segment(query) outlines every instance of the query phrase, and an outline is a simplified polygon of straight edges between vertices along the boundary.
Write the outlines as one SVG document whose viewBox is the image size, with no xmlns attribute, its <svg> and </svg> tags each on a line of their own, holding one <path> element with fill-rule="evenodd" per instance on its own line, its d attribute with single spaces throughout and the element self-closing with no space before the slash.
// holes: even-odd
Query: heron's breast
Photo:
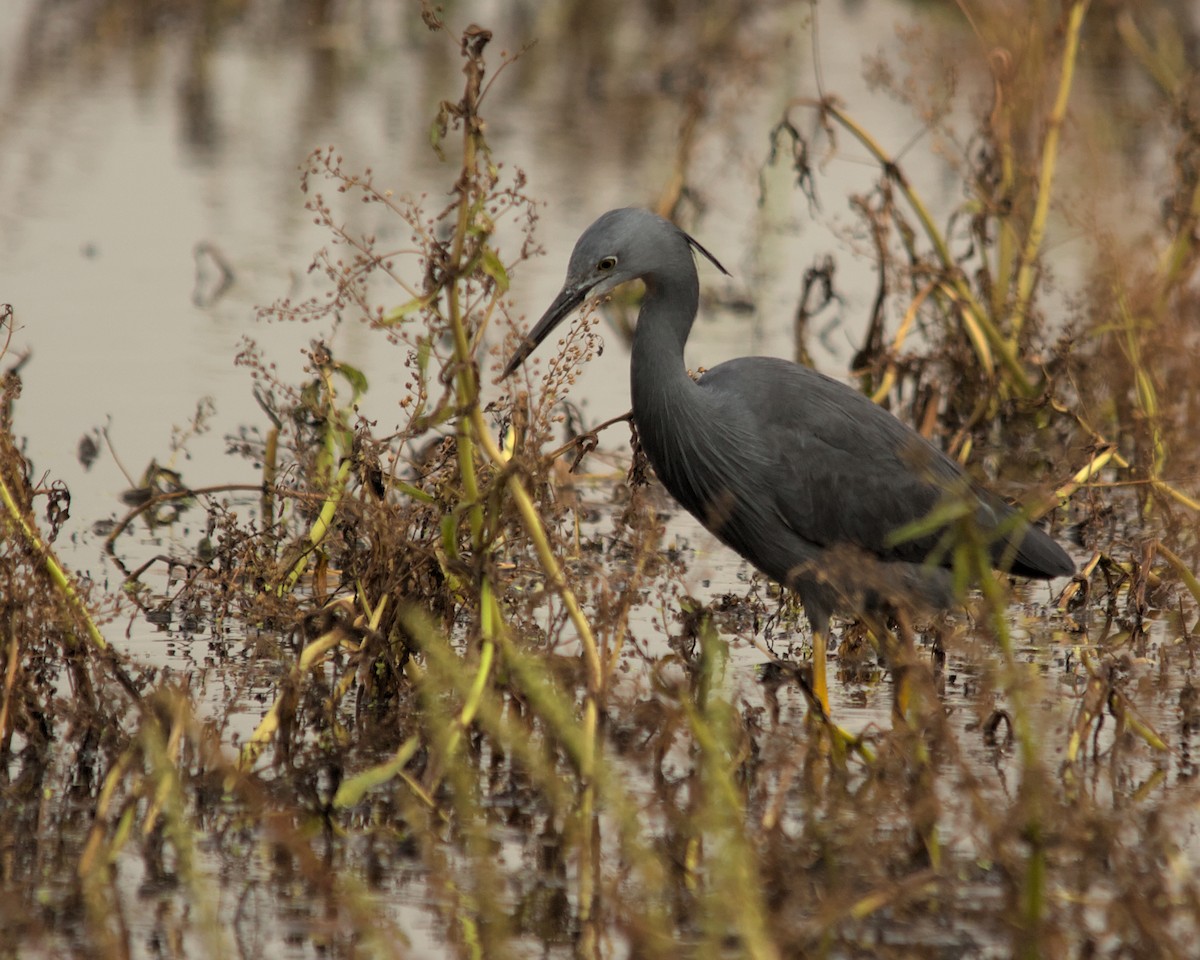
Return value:
<svg viewBox="0 0 1200 960">
<path fill-rule="evenodd" d="M 689 415 L 690 411 L 667 418 L 636 416 L 641 444 L 657 475 L 670 494 L 708 529 L 735 548 L 752 535 L 763 535 L 773 512 L 772 474 L 771 465 L 754 437 L 745 435 L 720 418 Z"/>
</svg>

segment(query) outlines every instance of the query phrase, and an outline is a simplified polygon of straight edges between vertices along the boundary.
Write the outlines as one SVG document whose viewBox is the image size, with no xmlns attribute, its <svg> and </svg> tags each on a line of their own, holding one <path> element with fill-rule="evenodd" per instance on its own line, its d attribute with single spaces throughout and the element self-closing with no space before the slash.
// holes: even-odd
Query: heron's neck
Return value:
<svg viewBox="0 0 1200 960">
<path fill-rule="evenodd" d="M 631 370 L 631 389 L 634 417 L 642 430 L 652 421 L 669 412 L 676 402 L 696 386 L 687 373 L 684 349 L 698 306 L 698 282 L 693 271 L 690 277 L 685 276 L 673 282 L 647 277 L 646 293 L 639 315 L 633 342 Z"/>
</svg>

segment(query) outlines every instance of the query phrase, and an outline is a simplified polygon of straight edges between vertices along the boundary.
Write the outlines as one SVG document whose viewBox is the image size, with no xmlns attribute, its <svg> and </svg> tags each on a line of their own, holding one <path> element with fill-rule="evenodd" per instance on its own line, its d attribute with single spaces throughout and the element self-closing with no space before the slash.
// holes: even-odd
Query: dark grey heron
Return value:
<svg viewBox="0 0 1200 960">
<path fill-rule="evenodd" d="M 988 546 L 993 565 L 1019 576 L 1047 579 L 1071 575 L 1075 566 L 1061 546 L 998 497 L 972 483 L 961 467 L 920 435 L 856 390 L 806 367 L 771 357 L 743 357 L 721 363 L 693 381 L 684 362 L 684 349 L 698 308 L 699 284 L 693 249 L 727 273 L 708 250 L 677 226 L 645 209 L 627 208 L 607 212 L 585 231 L 574 248 L 561 292 L 506 365 L 507 378 L 563 319 L 587 300 L 604 295 L 623 282 L 641 278 L 646 287 L 632 344 L 632 412 L 637 434 L 654 471 L 671 495 L 712 533 L 766 575 L 798 593 L 813 631 L 813 690 L 828 713 L 824 647 L 832 613 L 885 611 L 897 603 L 941 610 L 954 604 L 951 558 L 938 529 L 901 537 L 950 498 L 965 507 Z"/>
</svg>

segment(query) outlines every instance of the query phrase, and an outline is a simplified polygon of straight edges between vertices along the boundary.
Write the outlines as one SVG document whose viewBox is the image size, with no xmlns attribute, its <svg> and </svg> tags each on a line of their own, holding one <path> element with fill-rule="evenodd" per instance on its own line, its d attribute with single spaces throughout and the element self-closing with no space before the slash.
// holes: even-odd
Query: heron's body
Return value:
<svg viewBox="0 0 1200 960">
<path fill-rule="evenodd" d="M 633 416 L 643 448 L 659 479 L 676 500 L 716 536 L 767 575 L 798 592 L 816 634 L 824 634 L 832 611 L 907 597 L 924 606 L 945 607 L 953 601 L 947 553 L 937 553 L 939 534 L 898 541 L 895 532 L 924 518 L 948 496 L 970 497 L 975 523 L 984 536 L 993 535 L 992 556 L 996 564 L 1022 576 L 1048 578 L 1073 573 L 1073 563 L 1057 543 L 992 494 L 972 486 L 959 466 L 910 428 L 852 388 L 804 367 L 776 358 L 749 357 L 723 362 L 694 382 L 687 372 L 683 351 L 698 307 L 698 280 L 692 249 L 716 260 L 679 228 L 647 211 L 630 208 L 606 213 L 582 236 L 573 253 L 564 289 L 509 363 L 509 374 L 556 324 L 587 299 L 630 279 L 643 278 L 647 287 L 634 337 L 631 370 Z M 861 559 L 861 567 L 846 571 L 845 557 Z"/>
</svg>

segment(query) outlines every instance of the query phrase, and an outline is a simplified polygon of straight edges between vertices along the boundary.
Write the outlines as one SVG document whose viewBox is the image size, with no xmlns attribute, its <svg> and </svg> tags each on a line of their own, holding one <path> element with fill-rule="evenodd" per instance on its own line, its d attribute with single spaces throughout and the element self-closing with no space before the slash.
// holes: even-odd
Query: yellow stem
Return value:
<svg viewBox="0 0 1200 960">
<path fill-rule="evenodd" d="M 1014 342 L 1020 335 L 1031 300 L 1037 272 L 1037 260 L 1045 234 L 1059 149 L 1060 132 L 1064 122 L 1076 64 L 1082 25 L 1090 0 L 1077 0 L 1072 6 L 1068 20 L 1059 85 L 1054 105 L 1048 120 L 1042 151 L 1042 159 L 1034 214 L 1026 241 L 1017 275 L 1016 299 L 1011 320 L 1011 338 Z"/>
<path fill-rule="evenodd" d="M 276 590 L 281 596 L 292 590 L 307 568 L 313 551 L 322 543 L 331 527 L 342 498 L 352 462 L 347 458 L 342 462 L 332 484 L 330 491 L 322 504 L 321 511 L 311 527 L 308 535 L 309 543 Z"/>
<path fill-rule="evenodd" d="M 583 646 L 589 673 L 589 690 L 596 694 L 602 687 L 604 674 L 595 636 L 588 621 L 564 576 L 560 565 L 551 548 L 535 504 L 518 475 L 510 474 L 507 484 L 527 532 L 533 542 L 541 564 L 561 598 Z M 486 428 L 482 411 L 477 404 L 470 412 L 476 427 L 475 434 L 486 455 L 499 467 L 507 466 L 509 459 L 501 450 Z"/>
<path fill-rule="evenodd" d="M 49 545 L 44 542 L 32 524 L 28 520 L 13 495 L 5 476 L 0 471 L 0 496 L 11 519 L 24 538 L 29 549 L 41 558 L 42 564 L 72 613 L 78 618 L 91 642 L 99 649 L 106 649 L 107 643 L 83 602 L 71 579 L 58 561 Z"/>
<path fill-rule="evenodd" d="M 964 320 L 981 366 L 989 376 L 993 369 L 990 351 L 981 347 L 983 340 L 995 350 L 1020 392 L 1026 396 L 1033 395 L 1034 387 L 1012 344 L 1001 334 L 974 295 L 954 260 L 945 240 L 918 194 L 914 191 L 898 165 L 868 133 L 837 106 L 829 102 L 800 99 L 793 102 L 808 106 L 814 106 L 831 116 L 857 139 L 878 161 L 897 185 L 920 222 L 927 237 L 934 247 L 940 262 L 947 275 L 947 282 L 944 287 L 961 306 Z"/>
</svg>

